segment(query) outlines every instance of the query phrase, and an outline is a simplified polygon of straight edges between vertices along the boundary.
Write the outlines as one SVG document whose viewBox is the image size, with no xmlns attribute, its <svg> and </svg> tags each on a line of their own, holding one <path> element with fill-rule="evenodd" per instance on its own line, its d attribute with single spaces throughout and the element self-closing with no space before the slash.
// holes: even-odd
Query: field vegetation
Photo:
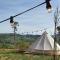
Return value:
<svg viewBox="0 0 60 60">
<path fill-rule="evenodd" d="M 45 55 L 38 55 L 28 54 L 22 53 L 19 51 L 23 51 L 29 47 L 31 43 L 32 44 L 37 38 L 41 37 L 38 35 L 22 35 L 16 34 L 15 39 L 14 41 L 14 35 L 10 33 L 11 34 L 0 34 L 0 60 L 53 60 L 53 56 Z M 58 56 L 57 60 L 60 60 L 60 57 L 58 55 L 57 58 Z"/>
</svg>

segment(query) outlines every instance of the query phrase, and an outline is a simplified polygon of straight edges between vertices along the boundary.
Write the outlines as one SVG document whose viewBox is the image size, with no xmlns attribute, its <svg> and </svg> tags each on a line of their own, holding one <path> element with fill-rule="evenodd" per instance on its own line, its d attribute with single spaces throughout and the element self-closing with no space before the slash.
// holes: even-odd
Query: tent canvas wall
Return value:
<svg viewBox="0 0 60 60">
<path fill-rule="evenodd" d="M 45 31 L 41 36 L 41 38 L 40 38 L 33 43 L 27 50 L 28 52 L 41 53 L 46 53 L 44 54 L 49 53 L 50 54 L 54 53 L 54 39 Z M 60 54 L 60 47 L 58 43 L 56 43 L 56 54 L 60 55 L 58 54 Z"/>
</svg>

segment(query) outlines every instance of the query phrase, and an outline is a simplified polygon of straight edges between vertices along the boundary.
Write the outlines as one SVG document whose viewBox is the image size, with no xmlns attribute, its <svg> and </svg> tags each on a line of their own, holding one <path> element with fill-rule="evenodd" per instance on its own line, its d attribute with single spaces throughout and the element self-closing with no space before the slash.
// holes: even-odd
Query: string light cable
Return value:
<svg viewBox="0 0 60 60">
<path fill-rule="evenodd" d="M 33 7 L 22 12 L 13 16 L 10 17 L 4 20 L 0 21 L 0 23 L 7 21 L 11 19 L 11 17 L 13 17 L 13 18 L 23 14 L 36 8 L 46 3 L 46 7 L 48 10 L 50 6 L 51 9 L 50 2 L 49 4 L 50 0 L 44 0 L 46 1 Z"/>
</svg>

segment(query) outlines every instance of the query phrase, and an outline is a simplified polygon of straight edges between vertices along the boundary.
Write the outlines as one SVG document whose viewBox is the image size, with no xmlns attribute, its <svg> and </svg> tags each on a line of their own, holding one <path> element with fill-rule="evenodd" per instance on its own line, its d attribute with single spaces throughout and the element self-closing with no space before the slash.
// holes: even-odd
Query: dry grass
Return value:
<svg viewBox="0 0 60 60">
<path fill-rule="evenodd" d="M 4 50 L 0 50 L 0 60 L 53 60 L 53 56 L 43 55 L 36 55 L 28 54 L 24 54 L 13 52 L 8 49 L 9 50 L 6 49 Z M 58 56 L 59 59 L 56 60 L 60 60 L 60 56 L 59 58 Z"/>
</svg>

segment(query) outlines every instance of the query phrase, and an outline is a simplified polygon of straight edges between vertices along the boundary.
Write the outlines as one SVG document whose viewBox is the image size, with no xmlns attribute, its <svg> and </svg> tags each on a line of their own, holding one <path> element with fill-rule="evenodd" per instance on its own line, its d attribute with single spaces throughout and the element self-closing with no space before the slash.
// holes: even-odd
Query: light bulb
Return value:
<svg viewBox="0 0 60 60">
<path fill-rule="evenodd" d="M 49 14 L 50 13 L 52 12 L 52 9 L 51 8 L 47 9 Z"/>
</svg>

